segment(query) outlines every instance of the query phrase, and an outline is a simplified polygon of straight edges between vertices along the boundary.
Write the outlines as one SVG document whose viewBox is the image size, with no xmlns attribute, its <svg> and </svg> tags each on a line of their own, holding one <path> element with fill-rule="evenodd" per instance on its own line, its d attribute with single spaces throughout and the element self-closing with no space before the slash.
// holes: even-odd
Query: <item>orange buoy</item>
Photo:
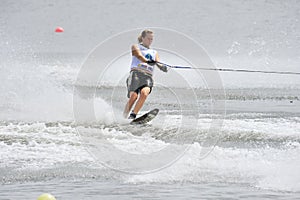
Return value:
<svg viewBox="0 0 300 200">
<path fill-rule="evenodd" d="M 64 29 L 61 27 L 56 27 L 55 32 L 60 33 L 60 32 L 64 32 Z"/>
</svg>

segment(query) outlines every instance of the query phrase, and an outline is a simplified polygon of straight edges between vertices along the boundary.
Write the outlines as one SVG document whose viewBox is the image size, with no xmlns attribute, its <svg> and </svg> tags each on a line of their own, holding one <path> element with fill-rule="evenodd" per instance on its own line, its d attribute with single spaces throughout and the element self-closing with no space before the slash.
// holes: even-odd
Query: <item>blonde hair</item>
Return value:
<svg viewBox="0 0 300 200">
<path fill-rule="evenodd" d="M 147 34 L 153 34 L 153 31 L 148 29 L 146 29 L 142 31 L 138 37 L 138 43 L 141 43 L 142 42 L 142 38 L 146 37 Z"/>
</svg>

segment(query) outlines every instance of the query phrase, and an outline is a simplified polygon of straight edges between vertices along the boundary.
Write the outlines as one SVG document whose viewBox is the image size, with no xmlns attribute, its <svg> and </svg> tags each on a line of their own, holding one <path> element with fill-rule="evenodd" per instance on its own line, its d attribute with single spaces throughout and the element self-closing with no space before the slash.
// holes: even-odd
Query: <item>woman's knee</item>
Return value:
<svg viewBox="0 0 300 200">
<path fill-rule="evenodd" d="M 141 97 L 142 97 L 146 98 L 149 94 L 150 92 L 150 88 L 149 87 L 145 87 L 147 88 L 143 88 L 141 91 L 141 95 L 140 93 Z"/>
<path fill-rule="evenodd" d="M 135 92 L 131 92 L 130 95 L 130 100 L 133 100 L 134 101 L 138 98 L 138 94 Z"/>
</svg>

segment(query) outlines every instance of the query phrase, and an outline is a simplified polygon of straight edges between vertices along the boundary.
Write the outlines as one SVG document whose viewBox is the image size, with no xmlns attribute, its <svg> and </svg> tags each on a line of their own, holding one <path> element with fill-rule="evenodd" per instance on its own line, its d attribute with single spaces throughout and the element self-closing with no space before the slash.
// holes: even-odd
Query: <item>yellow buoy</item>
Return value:
<svg viewBox="0 0 300 200">
<path fill-rule="evenodd" d="M 50 194 L 46 193 L 45 193 L 41 195 L 40 195 L 37 200 L 56 200 L 55 197 Z"/>
</svg>

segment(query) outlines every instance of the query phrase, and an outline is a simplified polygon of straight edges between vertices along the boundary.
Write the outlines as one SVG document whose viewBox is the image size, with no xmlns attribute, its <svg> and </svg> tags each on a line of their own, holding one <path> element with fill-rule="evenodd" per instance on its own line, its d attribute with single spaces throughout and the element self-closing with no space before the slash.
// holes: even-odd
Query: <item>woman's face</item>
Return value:
<svg viewBox="0 0 300 200">
<path fill-rule="evenodd" d="M 149 47 L 150 47 L 151 44 L 153 40 L 153 33 L 147 33 L 145 37 L 142 37 L 142 42 L 144 46 Z"/>
</svg>

